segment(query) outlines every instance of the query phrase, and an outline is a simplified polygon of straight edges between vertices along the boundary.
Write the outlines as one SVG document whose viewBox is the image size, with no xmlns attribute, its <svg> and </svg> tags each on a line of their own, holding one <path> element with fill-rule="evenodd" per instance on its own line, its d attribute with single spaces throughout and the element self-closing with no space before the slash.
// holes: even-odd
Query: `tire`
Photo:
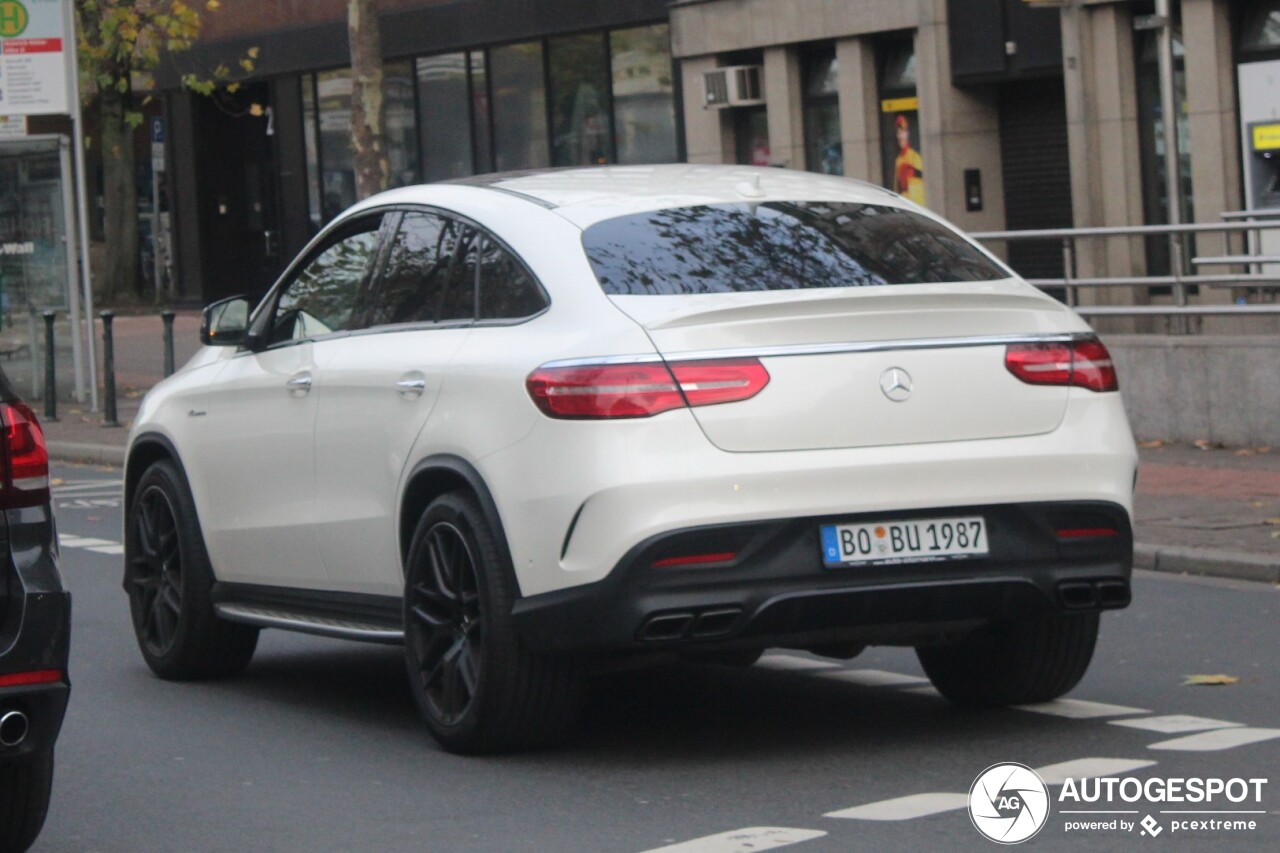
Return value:
<svg viewBox="0 0 1280 853">
<path fill-rule="evenodd" d="M 22 853 L 32 845 L 44 825 L 50 800 L 53 773 L 54 755 L 52 750 L 9 764 L 0 764 L 0 853 Z"/>
<path fill-rule="evenodd" d="M 1099 629 L 1099 614 L 1088 613 L 1067 615 L 1055 614 L 1030 621 L 1004 622 L 977 631 L 958 643 L 917 648 L 917 655 L 928 677 L 941 694 L 959 706 L 986 707 L 1044 702 L 1058 698 L 1076 686 L 1087 670 L 1093 654 Z"/>
<path fill-rule="evenodd" d="M 214 577 L 190 491 L 182 474 L 171 461 L 165 460 L 152 464 L 141 476 L 129 508 L 125 540 L 125 589 L 128 594 L 135 636 L 144 660 L 157 676 L 167 680 L 192 680 L 232 676 L 239 673 L 251 662 L 260 629 L 223 620 L 216 616 L 211 599 Z"/>
<path fill-rule="evenodd" d="M 471 495 L 461 492 L 445 494 L 431 503 L 418 522 L 411 541 L 405 568 L 405 651 L 410 690 L 429 731 L 446 750 L 464 755 L 522 750 L 559 743 L 571 733 L 581 708 L 582 680 L 573 662 L 565 658 L 538 654 L 524 647 L 513 628 L 510 611 L 518 595 L 514 574 L 486 517 Z"/>
</svg>

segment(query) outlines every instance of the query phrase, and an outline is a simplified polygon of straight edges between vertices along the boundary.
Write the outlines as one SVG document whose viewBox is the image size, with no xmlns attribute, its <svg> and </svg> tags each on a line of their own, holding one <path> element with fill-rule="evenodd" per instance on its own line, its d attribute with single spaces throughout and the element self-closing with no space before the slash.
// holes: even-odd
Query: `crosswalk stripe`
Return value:
<svg viewBox="0 0 1280 853">
<path fill-rule="evenodd" d="M 648 850 L 644 853 L 725 853 L 751 853 L 795 844 L 826 836 L 826 831 L 780 827 L 747 827 Z"/>
<path fill-rule="evenodd" d="M 1087 719 L 1110 716 L 1119 716 L 1133 714 L 1151 714 L 1150 710 L 1075 699 L 1057 699 L 1049 702 L 1035 704 L 1014 706 L 1018 710 L 1051 715 L 1073 719 Z"/>
<path fill-rule="evenodd" d="M 880 821 L 898 821 L 914 819 L 944 812 L 965 808 L 968 802 L 968 794 L 933 792 L 910 795 L 826 813 L 824 817 L 835 818 Z"/>
<path fill-rule="evenodd" d="M 893 686 L 923 684 L 928 682 L 926 678 L 873 669 L 845 670 L 838 670 L 815 673 L 821 677 L 844 681 L 864 686 Z"/>
<path fill-rule="evenodd" d="M 1107 721 L 1110 725 L 1126 727 L 1170 734 L 1239 727 L 1245 724 L 1187 715 L 1165 715 L 1145 718 Z"/>
<path fill-rule="evenodd" d="M 1280 729 L 1243 727 L 1245 728 L 1223 728 L 1150 744 L 1148 748 L 1160 750 L 1195 751 L 1218 751 L 1273 739 L 1280 738 Z"/>
<path fill-rule="evenodd" d="M 1061 785 L 1069 778 L 1088 778 L 1112 776 L 1155 765 L 1157 761 L 1130 759 L 1095 757 L 1088 757 L 1044 766 L 1035 770 L 1047 785 Z"/>
</svg>

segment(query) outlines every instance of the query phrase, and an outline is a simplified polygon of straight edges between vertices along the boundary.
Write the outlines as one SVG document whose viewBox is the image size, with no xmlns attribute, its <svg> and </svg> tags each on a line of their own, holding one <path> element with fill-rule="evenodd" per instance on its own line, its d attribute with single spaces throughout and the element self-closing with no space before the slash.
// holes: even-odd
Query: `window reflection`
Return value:
<svg viewBox="0 0 1280 853">
<path fill-rule="evenodd" d="M 473 173 L 472 150 L 467 131 L 470 124 L 470 109 L 467 73 L 467 54 L 452 53 L 417 60 L 417 69 L 424 180 L 433 181 L 465 176 Z"/>
</svg>

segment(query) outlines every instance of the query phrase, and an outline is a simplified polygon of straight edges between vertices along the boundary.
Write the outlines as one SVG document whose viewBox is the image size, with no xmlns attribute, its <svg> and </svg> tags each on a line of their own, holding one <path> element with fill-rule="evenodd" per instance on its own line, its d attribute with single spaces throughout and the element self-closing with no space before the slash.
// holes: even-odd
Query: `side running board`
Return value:
<svg viewBox="0 0 1280 853">
<path fill-rule="evenodd" d="M 213 591 L 214 609 L 219 618 L 240 623 L 334 638 L 395 645 L 404 643 L 401 599 L 388 597 L 324 592 L 252 585 L 215 583 Z"/>
</svg>

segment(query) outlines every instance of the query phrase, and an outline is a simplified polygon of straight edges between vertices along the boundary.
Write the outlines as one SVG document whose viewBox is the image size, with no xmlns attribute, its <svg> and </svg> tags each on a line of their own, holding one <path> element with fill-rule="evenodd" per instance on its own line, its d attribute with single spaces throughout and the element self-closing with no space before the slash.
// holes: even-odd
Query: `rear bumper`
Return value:
<svg viewBox="0 0 1280 853">
<path fill-rule="evenodd" d="M 1025 618 L 1048 612 L 1083 612 L 1124 607 L 1129 603 L 1133 537 L 1128 511 L 1115 503 L 1079 501 L 952 507 L 902 512 L 813 517 L 687 529 L 654 537 L 631 549 L 605 579 L 586 585 L 520 599 L 513 610 L 514 621 L 526 644 L 544 650 L 640 651 L 667 648 L 800 645 L 839 642 L 874 644 L 916 644 L 956 635 L 993 620 Z M 981 515 L 987 522 L 991 553 L 985 557 L 944 562 L 834 568 L 822 565 L 819 534 L 821 524 L 946 516 Z M 653 564 L 675 554 L 736 553 L 730 561 L 681 567 L 658 567 Z M 1108 528 L 1114 535 L 1059 538 L 1055 531 L 1067 528 Z"/>
<path fill-rule="evenodd" d="M 70 595 L 64 591 L 26 594 L 22 614 L 22 625 L 14 644 L 0 655 L 0 676 L 54 670 L 62 674 L 56 682 L 0 688 L 0 717 L 11 711 L 19 712 L 26 717 L 27 734 L 21 742 L 13 746 L 0 745 L 0 764 L 32 755 L 45 753 L 52 749 L 62 726 L 70 689 L 67 672 L 70 626 Z"/>
</svg>

